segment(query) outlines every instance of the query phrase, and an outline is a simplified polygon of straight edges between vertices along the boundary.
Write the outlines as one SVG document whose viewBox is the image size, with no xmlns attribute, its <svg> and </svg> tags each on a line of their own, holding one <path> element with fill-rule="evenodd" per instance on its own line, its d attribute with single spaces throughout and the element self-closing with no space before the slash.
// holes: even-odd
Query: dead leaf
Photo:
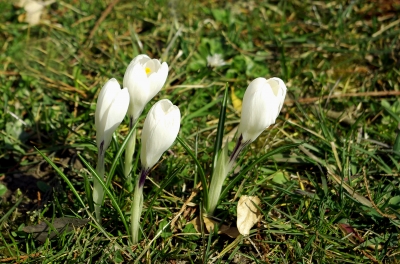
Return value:
<svg viewBox="0 0 400 264">
<path fill-rule="evenodd" d="M 48 237 L 50 239 L 57 235 L 64 232 L 64 231 L 69 232 L 76 228 L 83 226 L 89 222 L 89 219 L 81 219 L 65 217 L 60 218 L 55 218 L 53 222 L 48 224 L 44 221 L 38 225 L 28 226 L 24 226 L 23 231 L 27 233 L 34 233 L 34 238 L 43 243 L 45 242 Z"/>
<path fill-rule="evenodd" d="M 254 196 L 248 196 L 242 195 L 238 203 L 237 210 L 237 226 L 238 230 L 241 234 L 245 236 L 249 235 L 250 231 L 250 230 L 260 219 L 261 215 L 260 211 L 257 206 L 260 204 L 260 200 L 258 197 Z"/>
<path fill-rule="evenodd" d="M 341 230 L 347 235 L 351 234 L 352 235 L 348 236 L 349 240 L 355 244 L 359 244 L 354 240 L 356 239 L 360 242 L 358 243 L 363 243 L 364 241 L 364 240 L 353 227 L 348 224 L 344 223 L 339 223 L 338 225 Z"/>
<path fill-rule="evenodd" d="M 218 234 L 224 234 L 232 238 L 235 238 L 239 236 L 239 232 L 237 228 L 236 227 L 232 227 L 228 225 L 219 223 L 219 222 L 211 218 L 205 217 L 203 217 L 204 223 L 203 223 L 205 227 L 207 232 L 205 233 L 210 233 L 213 229 L 219 228 L 218 230 Z M 196 217 L 189 223 L 192 223 L 197 232 L 201 233 L 201 222 L 200 217 Z"/>
</svg>

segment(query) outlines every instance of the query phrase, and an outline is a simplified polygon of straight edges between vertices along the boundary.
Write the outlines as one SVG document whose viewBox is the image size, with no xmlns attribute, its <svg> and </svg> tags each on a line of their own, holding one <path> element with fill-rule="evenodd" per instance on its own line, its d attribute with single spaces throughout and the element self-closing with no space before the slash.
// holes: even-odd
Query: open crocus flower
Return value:
<svg viewBox="0 0 400 264">
<path fill-rule="evenodd" d="M 103 86 L 99 95 L 97 102 L 95 117 L 96 136 L 97 146 L 100 152 L 104 152 L 108 147 L 111 141 L 112 135 L 118 126 L 122 121 L 128 109 L 129 103 L 129 96 L 127 88 L 121 89 L 121 88 L 118 82 L 115 78 L 112 78 Z"/>
<path fill-rule="evenodd" d="M 264 130 L 274 123 L 280 112 L 283 105 L 287 89 L 283 81 L 278 78 L 274 77 L 269 79 L 261 78 L 257 78 L 251 82 L 245 92 L 243 100 L 241 119 L 238 131 L 239 139 L 240 137 L 243 144 L 249 144 L 255 140 Z"/>
<path fill-rule="evenodd" d="M 139 117 L 147 103 L 160 91 L 166 80 L 168 75 L 168 66 L 166 62 L 161 63 L 159 60 L 150 58 L 146 55 L 141 54 L 134 58 L 130 63 L 125 73 L 123 83 L 123 87 L 127 87 L 130 95 L 130 102 L 128 112 L 131 124 Z"/>
</svg>

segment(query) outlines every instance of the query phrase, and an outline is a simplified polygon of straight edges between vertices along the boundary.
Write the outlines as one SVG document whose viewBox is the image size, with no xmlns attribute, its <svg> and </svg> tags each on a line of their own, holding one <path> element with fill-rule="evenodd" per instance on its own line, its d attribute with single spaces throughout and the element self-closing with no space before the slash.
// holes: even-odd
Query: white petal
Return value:
<svg viewBox="0 0 400 264">
<path fill-rule="evenodd" d="M 146 73 L 143 67 L 139 62 L 135 64 L 130 64 L 127 69 L 124 76 L 123 86 L 128 88 L 130 98 L 129 113 L 130 116 L 133 116 L 134 120 L 135 120 L 139 117 L 149 100 L 150 88 L 150 84 Z M 141 58 L 146 60 L 146 57 Z"/>
<path fill-rule="evenodd" d="M 156 73 L 152 74 L 149 76 L 150 86 L 150 93 L 149 97 L 152 98 L 161 90 L 165 83 L 168 75 L 168 64 L 165 62 L 163 62 L 160 66 L 160 67 Z"/>
<path fill-rule="evenodd" d="M 131 66 L 131 64 L 135 64 L 139 63 L 142 64 L 142 65 L 146 63 L 147 60 L 151 60 L 150 59 L 147 55 L 143 54 L 139 54 L 141 55 L 137 55 L 130 63 Z"/>
<path fill-rule="evenodd" d="M 243 138 L 243 142 L 252 142 L 268 127 L 272 124 L 274 124 L 277 117 L 282 107 L 286 92 L 286 87 L 283 82 L 283 81 L 278 78 L 272 78 L 268 80 L 264 78 L 258 78 L 251 82 L 246 91 L 243 100 L 241 120 L 239 128 L 239 133 Z"/>
<path fill-rule="evenodd" d="M 287 88 L 283 81 L 280 78 L 274 77 L 267 80 L 273 89 L 278 91 L 276 96 L 278 97 L 278 101 L 280 102 L 279 107 L 278 116 L 280 112 L 284 102 L 287 90 Z M 275 92 L 274 93 L 275 95 Z"/>
<path fill-rule="evenodd" d="M 146 118 L 142 132 L 141 164 L 145 168 L 150 168 L 154 166 L 160 158 L 163 153 L 172 145 L 176 138 L 180 127 L 180 112 L 178 106 L 173 105 L 169 100 L 165 99 L 159 101 L 151 108 L 147 117 Z"/>
<path fill-rule="evenodd" d="M 111 141 L 112 135 L 116 129 L 120 124 L 124 118 L 128 109 L 129 103 L 129 94 L 127 88 L 123 88 L 125 89 L 120 89 L 110 107 L 107 113 L 105 128 L 104 133 L 104 149 L 107 149 Z"/>
<path fill-rule="evenodd" d="M 121 90 L 120 86 L 118 82 L 115 78 L 108 80 L 102 88 L 100 92 L 97 100 L 95 116 L 96 138 L 98 145 L 103 138 L 105 127 L 105 115 L 109 108 L 115 97 Z"/>
</svg>

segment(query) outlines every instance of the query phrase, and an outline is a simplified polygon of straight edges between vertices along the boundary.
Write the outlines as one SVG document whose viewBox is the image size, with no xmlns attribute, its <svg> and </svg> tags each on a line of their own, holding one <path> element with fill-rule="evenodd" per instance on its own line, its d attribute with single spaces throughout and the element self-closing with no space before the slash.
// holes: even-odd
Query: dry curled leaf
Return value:
<svg viewBox="0 0 400 264">
<path fill-rule="evenodd" d="M 238 203 L 237 210 L 237 227 L 240 233 L 241 234 L 245 236 L 249 235 L 250 231 L 251 228 L 260 220 L 261 214 L 259 209 L 258 208 L 259 203 L 260 205 L 260 200 L 258 197 L 254 196 L 247 196 L 243 195 L 240 199 Z"/>
</svg>

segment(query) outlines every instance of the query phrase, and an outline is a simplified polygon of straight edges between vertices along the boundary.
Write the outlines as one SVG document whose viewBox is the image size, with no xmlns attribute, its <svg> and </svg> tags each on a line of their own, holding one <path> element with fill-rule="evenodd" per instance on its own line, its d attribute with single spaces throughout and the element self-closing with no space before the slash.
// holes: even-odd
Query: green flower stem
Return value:
<svg viewBox="0 0 400 264">
<path fill-rule="evenodd" d="M 101 208 L 104 195 L 104 191 L 101 185 L 98 180 L 95 178 L 92 180 L 94 181 L 93 192 L 93 198 L 95 210 L 96 219 L 100 224 L 101 222 Z M 104 151 L 101 149 L 98 154 L 98 160 L 96 168 L 96 171 L 98 175 L 101 179 L 104 179 L 105 170 L 104 159 Z"/>
<path fill-rule="evenodd" d="M 143 205 L 143 184 L 141 187 L 139 183 L 141 176 L 137 177 L 136 183 L 133 200 L 131 206 L 131 226 L 132 244 L 137 244 L 139 240 L 140 219 L 141 214 Z"/>
<path fill-rule="evenodd" d="M 131 171 L 132 173 L 132 166 L 133 156 L 135 151 L 136 137 L 136 129 L 134 129 L 134 131 L 132 135 L 127 143 L 125 154 L 124 174 L 126 181 L 126 187 L 129 192 L 133 192 L 132 176 Z"/>
</svg>

